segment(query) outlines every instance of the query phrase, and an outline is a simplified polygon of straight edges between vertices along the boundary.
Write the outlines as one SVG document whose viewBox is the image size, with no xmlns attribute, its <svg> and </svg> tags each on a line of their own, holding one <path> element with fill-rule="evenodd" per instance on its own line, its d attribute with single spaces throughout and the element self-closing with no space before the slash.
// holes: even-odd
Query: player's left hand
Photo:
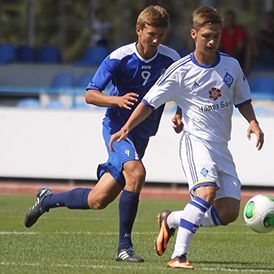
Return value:
<svg viewBox="0 0 274 274">
<path fill-rule="evenodd" d="M 264 134 L 259 125 L 257 121 L 251 121 L 247 130 L 247 136 L 249 140 L 251 138 L 251 134 L 255 134 L 256 136 L 256 147 L 259 151 L 263 147 L 264 141 Z"/>
<path fill-rule="evenodd" d="M 181 115 L 176 113 L 173 118 L 172 120 L 173 126 L 174 129 L 176 133 L 180 133 L 183 130 L 184 124 L 183 124 Z"/>
<path fill-rule="evenodd" d="M 109 142 L 109 147 L 111 151 L 114 151 L 113 147 L 113 143 L 116 141 L 119 142 L 126 138 L 128 136 L 128 132 L 130 132 L 126 129 L 124 128 L 121 128 L 121 130 L 112 135 Z"/>
</svg>

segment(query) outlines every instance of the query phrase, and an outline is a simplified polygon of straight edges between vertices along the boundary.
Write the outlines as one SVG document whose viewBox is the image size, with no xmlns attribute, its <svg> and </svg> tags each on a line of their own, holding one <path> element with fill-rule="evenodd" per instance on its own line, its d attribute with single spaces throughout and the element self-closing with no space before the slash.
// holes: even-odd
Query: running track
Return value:
<svg viewBox="0 0 274 274">
<path fill-rule="evenodd" d="M 49 188 L 54 192 L 59 192 L 71 190 L 72 188 L 79 187 L 91 187 L 94 185 L 86 184 L 81 184 L 67 183 L 55 184 L 51 182 L 46 182 L 43 180 L 34 182 L 30 181 L 23 181 L 0 180 L 0 195 L 14 194 L 29 195 L 35 195 L 38 189 L 45 186 Z M 165 187 L 157 186 L 153 186 L 149 185 L 144 187 L 141 193 L 141 198 L 166 199 L 177 199 L 188 200 L 189 198 L 188 189 L 184 186 L 185 187 L 171 186 L 163 186 Z M 274 197 L 274 187 L 270 188 L 253 189 L 242 189 L 242 200 L 245 201 L 257 194 L 265 194 L 270 195 Z"/>
</svg>

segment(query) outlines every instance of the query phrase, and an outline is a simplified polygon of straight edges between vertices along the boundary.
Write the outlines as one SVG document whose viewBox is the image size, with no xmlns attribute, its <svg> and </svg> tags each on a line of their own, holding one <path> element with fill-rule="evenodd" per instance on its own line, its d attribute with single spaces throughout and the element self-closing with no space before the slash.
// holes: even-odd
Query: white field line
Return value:
<svg viewBox="0 0 274 274">
<path fill-rule="evenodd" d="M 127 265 L 123 264 L 122 266 L 114 265 L 104 265 L 96 264 L 98 265 L 91 264 L 93 265 L 65 264 L 57 264 L 45 265 L 38 263 L 31 263 L 25 262 L 21 263 L 13 262 L 9 262 L 1 261 L 0 266 L 12 267 L 16 266 L 21 267 L 44 267 L 63 268 L 80 269 L 78 268 L 87 269 L 119 269 L 124 270 L 128 269 L 145 270 L 165 270 L 168 268 L 166 267 L 154 267 L 142 265 L 143 266 L 137 265 Z M 208 271 L 215 272 L 219 273 L 221 271 L 225 272 L 248 273 L 271 273 L 272 270 L 260 269 L 254 269 L 250 268 L 246 269 L 237 268 L 211 267 L 205 267 L 201 266 L 200 268 L 199 266 L 194 270 L 199 271 Z"/>
<path fill-rule="evenodd" d="M 39 232 L 19 231 L 0 231 L 0 236 L 5 235 L 32 235 L 110 235 L 110 236 L 114 235 L 118 235 L 118 232 L 87 232 L 83 231 L 75 232 L 66 231 L 54 232 Z M 226 231 L 221 232 L 215 231 L 211 231 L 213 232 L 201 232 L 198 234 L 211 234 L 218 235 L 216 234 L 222 235 L 226 235 L 226 234 L 230 235 L 234 234 L 235 235 L 254 235 L 258 233 L 252 232 L 224 232 Z M 157 234 L 157 232 L 134 232 L 134 235 L 153 235 Z"/>
</svg>

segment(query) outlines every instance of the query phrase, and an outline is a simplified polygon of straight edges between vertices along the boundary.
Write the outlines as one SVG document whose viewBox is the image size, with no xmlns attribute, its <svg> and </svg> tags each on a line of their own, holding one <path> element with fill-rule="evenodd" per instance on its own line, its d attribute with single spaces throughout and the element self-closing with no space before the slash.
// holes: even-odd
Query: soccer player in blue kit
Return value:
<svg viewBox="0 0 274 274">
<path fill-rule="evenodd" d="M 180 58 L 179 54 L 172 49 L 161 44 L 164 40 L 167 32 L 169 21 L 169 15 L 163 7 L 157 5 L 147 7 L 139 14 L 136 24 L 136 30 L 138 41 L 121 47 L 113 51 L 101 64 L 86 89 L 85 99 L 87 103 L 102 107 L 107 107 L 103 123 L 103 134 L 109 157 L 107 162 L 99 165 L 97 171 L 98 181 L 92 190 L 88 188 L 77 188 L 67 192 L 59 193 L 53 193 L 47 188 L 40 189 L 37 194 L 36 202 L 28 211 L 25 217 L 25 227 L 31 227 L 41 215 L 55 207 L 66 207 L 72 209 L 103 209 L 110 203 L 122 192 L 119 201 L 119 217 L 120 225 L 118 250 L 116 261 L 143 262 L 143 258 L 135 253 L 131 238 L 131 234 L 138 207 L 140 193 L 144 183 L 146 173 L 142 161 L 150 137 L 156 134 L 164 107 L 164 104 L 156 110 L 131 133 L 126 140 L 114 145 L 115 152 L 109 149 L 108 145 L 111 135 L 120 129 L 143 97 L 169 65 Z M 173 121 L 173 126 L 176 132 L 180 131 L 181 123 L 175 114 Z M 102 92 L 111 81 L 112 85 L 110 95 Z"/>
<path fill-rule="evenodd" d="M 241 184 L 237 174 L 233 159 L 228 147 L 231 131 L 231 120 L 233 112 L 233 106 L 237 107 L 242 115 L 248 122 L 247 136 L 249 139 L 252 133 L 256 135 L 256 146 L 259 151 L 263 147 L 264 135 L 257 120 L 252 106 L 250 90 L 248 83 L 237 60 L 218 51 L 219 42 L 221 37 L 222 19 L 219 13 L 211 7 L 202 6 L 193 11 L 191 36 L 195 43 L 195 51 L 171 65 L 144 97 L 123 127 L 111 137 L 109 147 L 114 150 L 118 143 L 126 139 L 139 124 L 164 103 L 168 101 L 174 101 L 181 109 L 184 126 L 179 149 L 182 164 L 188 182 L 190 194 L 192 198 L 182 210 L 175 211 L 163 210 L 159 215 L 158 221 L 160 229 L 155 241 L 155 247 L 157 254 L 161 256 L 166 251 L 168 242 L 170 238 L 178 227 L 175 246 L 171 259 L 166 265 L 173 268 L 194 269 L 193 265 L 187 259 L 190 243 L 195 233 L 199 227 L 212 227 L 220 225 L 226 225 L 236 220 L 240 209 L 240 194 Z"/>
</svg>

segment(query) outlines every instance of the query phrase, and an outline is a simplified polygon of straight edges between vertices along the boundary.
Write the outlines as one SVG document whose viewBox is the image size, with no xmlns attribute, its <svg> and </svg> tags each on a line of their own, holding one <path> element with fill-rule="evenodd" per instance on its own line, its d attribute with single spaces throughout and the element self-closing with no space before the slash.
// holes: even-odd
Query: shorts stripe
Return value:
<svg viewBox="0 0 274 274">
<path fill-rule="evenodd" d="M 194 162 L 193 155 L 193 151 L 191 141 L 188 136 L 185 137 L 186 141 L 186 150 L 188 162 L 189 167 L 191 176 L 192 178 L 193 183 L 194 183 L 198 181 L 198 177 L 196 172 L 196 168 Z"/>
</svg>

